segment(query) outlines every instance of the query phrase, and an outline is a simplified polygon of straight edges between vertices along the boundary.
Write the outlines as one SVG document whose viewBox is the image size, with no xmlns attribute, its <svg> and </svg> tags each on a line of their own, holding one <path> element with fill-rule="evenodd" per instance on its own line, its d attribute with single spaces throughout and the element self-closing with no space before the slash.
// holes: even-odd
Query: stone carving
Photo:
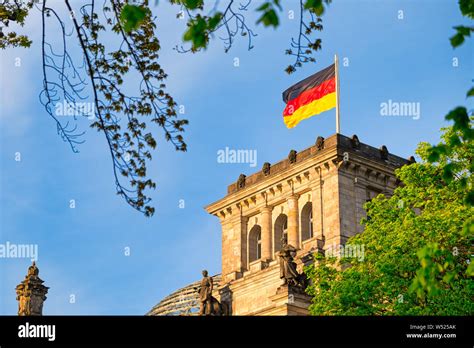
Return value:
<svg viewBox="0 0 474 348">
<path fill-rule="evenodd" d="M 360 142 L 357 135 L 354 134 L 351 139 L 351 143 L 352 147 L 357 149 L 360 148 Z"/>
<path fill-rule="evenodd" d="M 319 151 L 323 149 L 324 149 L 324 141 L 325 141 L 324 137 L 320 136 L 318 136 L 315 144 L 318 151 Z"/>
<path fill-rule="evenodd" d="M 16 288 L 17 299 L 19 307 L 18 308 L 18 316 L 41 316 L 44 302 L 49 288 L 43 285 L 43 281 L 39 277 L 39 270 L 34 261 L 28 269 L 28 272 L 24 279 Z"/>
<path fill-rule="evenodd" d="M 265 162 L 263 165 L 262 170 L 262 174 L 263 172 L 264 176 L 268 176 L 270 173 L 271 164 L 269 162 Z"/>
<path fill-rule="evenodd" d="M 388 158 L 388 150 L 386 146 L 384 145 L 382 145 L 380 149 L 380 153 L 382 160 L 387 160 Z"/>
<path fill-rule="evenodd" d="M 278 254 L 280 261 L 280 278 L 284 280 L 284 285 L 286 285 L 298 288 L 302 290 L 306 289 L 307 281 L 306 276 L 303 272 L 302 274 L 298 273 L 294 259 L 297 249 L 288 243 L 286 235 L 284 235 L 281 240 L 282 244 L 282 247 Z"/>
<path fill-rule="evenodd" d="M 296 162 L 297 155 L 297 151 L 295 150 L 291 150 L 288 156 L 288 161 L 289 159 L 290 164 L 292 164 Z"/>
<path fill-rule="evenodd" d="M 39 270 L 36 265 L 36 264 L 34 260 L 31 266 L 29 266 L 28 270 L 27 277 L 38 277 L 39 274 Z"/>
<path fill-rule="evenodd" d="M 246 176 L 244 174 L 240 174 L 239 179 L 238 177 L 237 185 L 238 189 L 241 189 L 245 187 L 246 181 Z"/>
<path fill-rule="evenodd" d="M 206 269 L 202 271 L 203 278 L 201 281 L 201 286 L 194 289 L 199 293 L 200 307 L 199 316 L 220 316 L 227 315 L 226 306 L 220 303 L 216 298 L 212 296 L 213 286 L 213 281 L 212 277 L 209 277 Z"/>
</svg>

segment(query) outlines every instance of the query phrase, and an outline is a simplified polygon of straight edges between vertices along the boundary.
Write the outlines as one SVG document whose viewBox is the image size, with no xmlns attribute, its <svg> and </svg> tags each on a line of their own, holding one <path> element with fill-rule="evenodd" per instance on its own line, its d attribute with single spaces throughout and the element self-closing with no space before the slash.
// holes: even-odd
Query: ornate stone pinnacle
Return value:
<svg viewBox="0 0 474 348">
<path fill-rule="evenodd" d="M 17 300 L 19 305 L 18 312 L 18 316 L 41 316 L 44 302 L 49 288 L 43 285 L 43 281 L 39 277 L 39 270 L 34 260 L 32 264 L 28 269 L 28 272 L 24 279 L 16 288 Z"/>
</svg>

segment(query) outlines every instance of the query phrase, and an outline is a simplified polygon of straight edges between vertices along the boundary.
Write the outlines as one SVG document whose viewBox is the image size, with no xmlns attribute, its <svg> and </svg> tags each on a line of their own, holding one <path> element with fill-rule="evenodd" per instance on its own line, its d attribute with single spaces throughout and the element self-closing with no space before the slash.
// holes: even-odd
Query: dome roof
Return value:
<svg viewBox="0 0 474 348">
<path fill-rule="evenodd" d="M 168 295 L 150 310 L 146 315 L 153 316 L 183 316 L 198 315 L 200 305 L 199 302 L 199 296 L 195 288 L 200 287 L 201 279 Z M 221 274 L 213 276 L 214 288 L 218 286 L 221 281 Z"/>
</svg>

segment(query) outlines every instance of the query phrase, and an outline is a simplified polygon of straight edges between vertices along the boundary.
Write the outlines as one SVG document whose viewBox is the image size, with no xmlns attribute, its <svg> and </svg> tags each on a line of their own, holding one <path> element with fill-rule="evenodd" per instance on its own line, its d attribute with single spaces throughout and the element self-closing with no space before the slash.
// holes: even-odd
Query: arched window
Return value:
<svg viewBox="0 0 474 348">
<path fill-rule="evenodd" d="M 280 214 L 276 220 L 275 219 L 274 232 L 274 248 L 275 248 L 274 252 L 280 251 L 282 246 L 281 243 L 281 239 L 283 235 L 287 235 L 287 227 L 288 229 L 287 220 L 287 216 L 284 214 Z"/>
<path fill-rule="evenodd" d="M 261 227 L 258 225 L 256 225 L 250 230 L 249 235 L 249 263 L 257 260 L 261 258 Z"/>
<path fill-rule="evenodd" d="M 311 202 L 307 202 L 304 206 L 301 211 L 301 237 L 302 241 L 312 238 L 314 234 L 313 231 L 313 227 L 312 204 Z"/>
</svg>

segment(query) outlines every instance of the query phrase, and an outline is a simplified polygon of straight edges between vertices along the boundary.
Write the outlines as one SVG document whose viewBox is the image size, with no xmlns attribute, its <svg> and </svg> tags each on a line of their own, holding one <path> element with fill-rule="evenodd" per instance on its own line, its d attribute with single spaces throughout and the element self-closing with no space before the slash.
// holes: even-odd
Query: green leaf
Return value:
<svg viewBox="0 0 474 348">
<path fill-rule="evenodd" d="M 313 12 L 319 17 L 323 15 L 324 11 L 324 8 L 322 0 L 307 0 L 305 4 L 304 3 L 304 8 Z"/>
<path fill-rule="evenodd" d="M 256 11 L 265 11 L 271 7 L 271 3 L 270 2 L 266 2 L 261 5 L 261 6 L 256 9 Z"/>
<path fill-rule="evenodd" d="M 268 10 L 258 19 L 257 24 L 263 23 L 263 25 L 267 27 L 269 26 L 278 27 L 279 23 L 279 19 L 277 14 L 275 10 L 273 9 L 269 9 L 271 10 Z"/>
<path fill-rule="evenodd" d="M 474 259 L 472 258 L 471 257 L 470 262 L 467 268 L 466 273 L 468 276 L 473 277 L 474 275 Z"/>
<path fill-rule="evenodd" d="M 122 9 L 120 16 L 120 19 L 123 25 L 124 30 L 128 33 L 139 28 L 139 27 L 145 18 L 147 13 L 148 9 L 142 6 L 139 6 L 126 4 Z"/>
<path fill-rule="evenodd" d="M 458 26 L 453 28 L 456 29 L 458 33 L 462 34 L 464 36 L 470 36 L 470 33 L 472 29 L 468 27 L 462 26 Z"/>
<path fill-rule="evenodd" d="M 322 6 L 322 0 L 306 0 L 305 5 L 304 3 L 304 8 L 308 10 L 311 9 L 313 9 L 319 6 Z"/>
<path fill-rule="evenodd" d="M 472 189 L 470 192 L 469 190 L 466 194 L 465 200 L 466 204 L 471 205 L 469 206 L 474 206 L 474 192 Z"/>
<path fill-rule="evenodd" d="M 280 0 L 273 0 L 275 5 L 277 6 L 280 11 L 282 11 L 282 7 L 280 3 Z"/>
<path fill-rule="evenodd" d="M 446 182 L 450 182 L 453 178 L 453 170 L 454 164 L 452 163 L 448 163 L 448 164 L 444 166 L 443 171 L 443 178 Z"/>
<path fill-rule="evenodd" d="M 257 24 L 258 24 L 262 23 L 265 27 L 272 26 L 275 28 L 279 26 L 279 18 L 277 13 L 275 9 L 275 5 L 279 10 L 282 10 L 279 0 L 273 0 L 273 4 L 271 1 L 267 1 L 261 5 L 261 6 L 256 9 L 257 12 L 263 12 L 259 19 L 257 20 Z"/>
<path fill-rule="evenodd" d="M 439 161 L 440 156 L 440 152 L 437 147 L 433 147 L 428 150 L 428 154 L 427 161 L 431 163 L 434 163 Z"/>
<path fill-rule="evenodd" d="M 461 12 L 463 16 L 466 16 L 472 19 L 474 19 L 474 2 L 471 0 L 459 0 L 459 5 Z"/>
<path fill-rule="evenodd" d="M 474 87 L 472 87 L 467 93 L 467 97 L 471 97 L 474 96 Z"/>
<path fill-rule="evenodd" d="M 194 9 L 202 8 L 204 3 L 203 4 L 203 0 L 183 0 L 182 3 L 185 7 L 191 10 L 196 10 Z"/>
<path fill-rule="evenodd" d="M 192 42 L 192 50 L 198 50 L 207 47 L 208 40 L 208 36 L 209 32 L 213 30 L 220 20 L 221 16 L 220 14 L 216 14 L 215 16 L 210 19 L 208 17 L 204 17 L 197 15 L 195 19 L 191 20 L 188 24 L 189 25 L 188 30 L 184 33 L 183 40 Z M 210 24 L 208 23 L 213 22 Z"/>
<path fill-rule="evenodd" d="M 455 35 L 450 38 L 450 41 L 453 48 L 455 48 L 461 45 L 462 45 L 465 40 L 465 37 L 470 37 L 470 33 L 474 31 L 474 27 L 458 26 L 453 28 L 458 32 Z"/>
<path fill-rule="evenodd" d="M 459 130 L 464 131 L 471 128 L 470 125 L 470 120 L 469 116 L 465 107 L 457 107 L 448 113 L 445 117 L 446 120 L 451 121 L 449 120 L 454 121 L 454 127 L 453 125 L 454 130 Z"/>
<path fill-rule="evenodd" d="M 213 30 L 215 29 L 220 22 L 222 18 L 222 13 L 217 12 L 213 17 L 211 17 L 208 21 L 208 29 L 212 31 Z"/>
<path fill-rule="evenodd" d="M 454 49 L 455 48 L 461 45 L 464 41 L 464 36 L 462 34 L 458 33 L 456 34 L 450 38 L 451 45 Z"/>
</svg>

